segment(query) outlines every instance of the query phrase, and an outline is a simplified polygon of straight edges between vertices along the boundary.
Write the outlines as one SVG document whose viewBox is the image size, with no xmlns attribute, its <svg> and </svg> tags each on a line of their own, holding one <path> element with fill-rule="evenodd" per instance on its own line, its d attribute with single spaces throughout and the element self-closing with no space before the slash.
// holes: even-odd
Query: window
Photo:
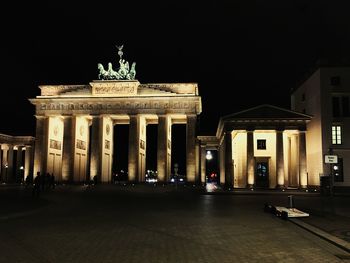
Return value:
<svg viewBox="0 0 350 263">
<path fill-rule="evenodd" d="M 350 117 L 349 104 L 349 97 L 345 96 L 343 96 L 342 99 L 342 115 L 345 117 Z"/>
<path fill-rule="evenodd" d="M 257 140 L 257 149 L 260 150 L 266 150 L 266 140 Z"/>
<path fill-rule="evenodd" d="M 338 76 L 332 76 L 330 79 L 330 84 L 333 86 L 339 86 L 341 82 L 340 79 L 340 77 Z"/>
<path fill-rule="evenodd" d="M 342 143 L 341 136 L 341 126 L 339 125 L 333 125 L 332 128 L 332 144 L 337 145 Z"/>
<path fill-rule="evenodd" d="M 334 117 L 340 117 L 340 102 L 339 97 L 333 97 L 332 100 L 333 116 Z"/>
<path fill-rule="evenodd" d="M 333 165 L 333 171 L 334 181 L 337 182 L 342 182 L 344 181 L 343 170 L 343 159 L 338 157 L 338 163 Z"/>
</svg>

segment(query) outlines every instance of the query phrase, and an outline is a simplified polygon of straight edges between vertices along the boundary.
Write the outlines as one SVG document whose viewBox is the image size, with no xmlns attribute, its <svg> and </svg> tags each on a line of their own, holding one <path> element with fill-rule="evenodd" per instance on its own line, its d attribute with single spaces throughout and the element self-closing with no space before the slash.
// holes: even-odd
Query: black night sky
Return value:
<svg viewBox="0 0 350 263">
<path fill-rule="evenodd" d="M 290 1 L 237 1 L 164 1 L 152 2 L 122 1 L 90 3 L 75 3 L 53 2 L 49 4 L 25 3 L 13 3 L 2 6 L 1 26 L 2 30 L 1 53 L 1 132 L 13 135 L 34 135 L 35 127 L 34 108 L 27 99 L 39 94 L 38 84 L 86 84 L 97 77 L 97 63 L 117 62 L 116 45 L 124 44 L 124 53 L 127 61 L 136 61 L 137 78 L 141 83 L 168 82 L 198 82 L 203 104 L 203 112 L 200 117 L 200 134 L 214 134 L 220 116 L 265 103 L 290 108 L 290 91 L 309 69 L 313 67 L 318 59 L 334 57 L 349 58 L 350 50 L 350 29 L 349 6 L 346 1 L 302 0 Z"/>
</svg>

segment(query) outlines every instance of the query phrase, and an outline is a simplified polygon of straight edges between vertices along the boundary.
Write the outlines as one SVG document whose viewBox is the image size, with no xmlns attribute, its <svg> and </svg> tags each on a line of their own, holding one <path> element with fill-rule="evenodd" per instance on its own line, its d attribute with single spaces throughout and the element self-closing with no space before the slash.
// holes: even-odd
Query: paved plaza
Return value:
<svg viewBox="0 0 350 263">
<path fill-rule="evenodd" d="M 93 187 L 79 186 L 58 186 L 54 189 L 42 192 L 39 197 L 32 197 L 31 188 L 26 189 L 22 186 L 0 187 L 0 196 L 3 208 L 0 214 L 0 237 L 1 251 L 0 262 L 186 262 L 350 262 L 348 253 L 326 241 L 292 223 L 281 219 L 269 213 L 264 213 L 263 209 L 265 202 L 288 206 L 288 194 L 207 194 L 201 189 L 181 186 L 176 190 L 174 186 L 114 185 L 98 185 Z M 295 195 L 295 203 L 304 209 L 311 206 L 315 209 L 323 202 L 318 195 Z M 349 218 L 348 210 L 340 208 L 340 212 L 344 218 Z M 345 196 L 342 201 L 345 207 L 349 199 Z M 323 211 L 327 214 L 333 211 Z"/>
</svg>

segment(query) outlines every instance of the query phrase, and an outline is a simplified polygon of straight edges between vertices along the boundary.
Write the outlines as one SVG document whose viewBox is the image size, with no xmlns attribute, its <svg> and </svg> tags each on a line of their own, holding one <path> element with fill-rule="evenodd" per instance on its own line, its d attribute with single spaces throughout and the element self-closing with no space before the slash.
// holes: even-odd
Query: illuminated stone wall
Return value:
<svg viewBox="0 0 350 263">
<path fill-rule="evenodd" d="M 175 83 L 141 84 L 137 81 L 94 81 L 87 85 L 40 85 L 41 95 L 29 100 L 36 106 L 37 124 L 35 158 L 35 171 L 48 172 L 53 172 L 60 181 L 84 182 L 95 178 L 104 183 L 110 182 L 112 178 L 113 146 L 113 125 L 118 123 L 129 124 L 129 162 L 128 167 L 129 181 L 138 182 L 145 182 L 147 136 L 146 131 L 146 124 L 157 124 L 161 135 L 158 139 L 158 167 L 160 171 L 160 181 L 166 181 L 170 180 L 171 156 L 171 126 L 174 122 L 187 124 L 187 145 L 186 149 L 187 163 L 187 177 L 189 182 L 197 182 L 199 170 L 195 168 L 199 160 L 195 149 L 196 123 L 197 116 L 201 111 L 201 99 L 198 93 L 198 87 L 196 83 Z M 89 134 L 89 126 L 91 126 L 91 134 Z"/>
<path fill-rule="evenodd" d="M 56 179 L 60 180 L 62 173 L 62 161 L 63 139 L 63 134 L 64 128 L 63 119 L 59 117 L 48 117 L 48 126 L 47 131 L 48 133 L 46 146 L 47 150 L 47 162 L 46 173 L 53 174 Z"/>
<path fill-rule="evenodd" d="M 247 185 L 247 148 L 246 143 L 247 145 L 247 134 L 245 131 L 239 132 L 241 131 L 234 133 L 233 132 L 232 153 L 232 157 L 234 161 L 234 187 L 241 188 L 245 188 Z"/>
<path fill-rule="evenodd" d="M 87 164 L 89 140 L 89 125 L 87 117 L 76 116 L 74 126 L 74 164 L 73 175 L 74 173 L 73 180 L 76 182 L 85 182 L 87 179 L 86 174 L 87 168 L 88 170 Z"/>
</svg>

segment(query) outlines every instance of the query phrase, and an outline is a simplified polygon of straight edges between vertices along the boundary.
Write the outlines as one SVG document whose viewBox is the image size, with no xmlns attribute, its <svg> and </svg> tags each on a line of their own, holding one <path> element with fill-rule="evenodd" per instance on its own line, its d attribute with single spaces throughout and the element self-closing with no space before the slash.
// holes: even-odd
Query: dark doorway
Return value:
<svg viewBox="0 0 350 263">
<path fill-rule="evenodd" d="M 148 124 L 146 130 L 146 170 L 154 171 L 154 173 L 157 169 L 157 151 L 158 125 L 156 124 Z"/>
<path fill-rule="evenodd" d="M 256 164 L 256 175 L 255 177 L 256 187 L 263 187 L 265 188 L 269 186 L 269 176 L 268 161 L 257 161 Z"/>
<path fill-rule="evenodd" d="M 185 176 L 186 174 L 186 125 L 184 124 L 173 124 L 172 127 L 172 132 L 171 153 L 171 174 L 175 173 L 174 172 L 174 164 L 177 163 L 178 165 L 178 174 L 181 175 Z"/>
<path fill-rule="evenodd" d="M 157 156 L 158 134 L 158 125 L 156 124 L 147 124 L 146 129 L 146 168 L 145 175 L 142 176 L 143 180 L 147 183 L 156 183 L 158 179 L 157 176 Z"/>
<path fill-rule="evenodd" d="M 114 125 L 113 140 L 113 160 L 112 169 L 113 181 L 127 181 L 128 177 L 128 157 L 129 147 L 128 149 L 129 143 L 129 125 L 125 124 L 118 124 Z"/>
</svg>

